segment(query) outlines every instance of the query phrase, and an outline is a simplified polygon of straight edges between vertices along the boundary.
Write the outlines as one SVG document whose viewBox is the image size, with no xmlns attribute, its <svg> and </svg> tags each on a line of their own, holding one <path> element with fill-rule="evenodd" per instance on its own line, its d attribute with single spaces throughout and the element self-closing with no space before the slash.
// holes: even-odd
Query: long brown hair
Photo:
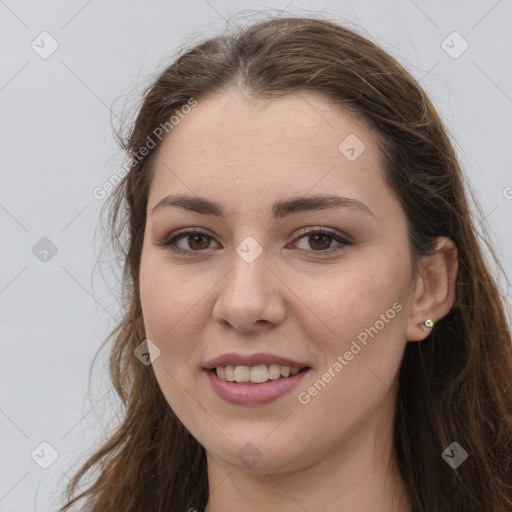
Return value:
<svg viewBox="0 0 512 512">
<path fill-rule="evenodd" d="M 123 259 L 124 317 L 104 342 L 111 340 L 110 375 L 123 406 L 124 418 L 118 428 L 83 465 L 68 486 L 63 512 L 81 498 L 93 512 L 180 512 L 204 509 L 209 496 L 205 450 L 180 422 L 163 396 L 151 366 L 144 366 L 132 353 L 145 337 L 139 297 L 139 268 L 153 164 L 160 145 L 141 158 L 133 158 L 158 126 L 163 125 L 192 98 L 199 102 L 208 94 L 236 87 L 249 97 L 270 99 L 304 91 L 320 92 L 344 111 L 356 113 L 378 132 L 386 180 L 396 193 L 407 216 L 412 258 L 433 253 L 436 236 L 450 237 L 458 248 L 459 268 L 455 286 L 455 304 L 424 341 L 407 343 L 400 371 L 394 426 L 394 452 L 415 512 L 510 512 L 512 508 L 512 346 L 503 297 L 484 257 L 481 242 L 485 242 L 495 262 L 501 267 L 489 243 L 478 232 L 467 198 L 468 189 L 444 125 L 419 84 L 394 58 L 354 31 L 318 17 L 287 17 L 260 21 L 231 34 L 211 38 L 187 50 L 159 75 L 146 91 L 134 125 L 121 144 L 133 164 L 108 200 L 111 242 L 117 246 Z M 454 441 L 468 452 L 467 460 L 455 470 L 444 461 L 440 454 Z M 94 468 L 100 475 L 79 495 L 79 483 Z"/>
</svg>

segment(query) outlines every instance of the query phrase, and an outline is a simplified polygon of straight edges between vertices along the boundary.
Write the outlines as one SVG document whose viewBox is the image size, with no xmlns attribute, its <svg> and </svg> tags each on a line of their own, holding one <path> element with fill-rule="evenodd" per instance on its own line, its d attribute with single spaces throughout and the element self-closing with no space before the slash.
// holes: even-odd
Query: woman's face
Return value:
<svg viewBox="0 0 512 512">
<path fill-rule="evenodd" d="M 149 196 L 140 274 L 140 294 L 147 337 L 160 351 L 152 366 L 166 400 L 186 427 L 216 461 L 231 467 L 268 471 L 300 469 L 336 456 L 361 442 L 390 431 L 396 394 L 397 374 L 404 350 L 411 299 L 411 261 L 405 216 L 397 199 L 385 181 L 372 131 L 362 122 L 341 112 L 322 97 L 308 92 L 264 102 L 250 101 L 235 93 L 229 92 L 201 100 L 173 128 L 160 148 Z M 188 229 L 196 229 L 167 246 L 159 244 Z M 224 379 L 267 379 L 266 383 L 236 383 Z M 286 366 L 309 369 L 286 378 Z M 322 205 L 325 197 L 347 198 Z M 218 378 L 210 367 L 223 367 Z"/>
</svg>

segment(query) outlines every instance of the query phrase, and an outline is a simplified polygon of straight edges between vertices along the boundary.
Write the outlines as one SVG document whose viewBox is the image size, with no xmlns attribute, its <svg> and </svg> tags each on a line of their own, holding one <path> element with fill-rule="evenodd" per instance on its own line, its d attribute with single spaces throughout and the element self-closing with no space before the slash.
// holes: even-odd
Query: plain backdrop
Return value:
<svg viewBox="0 0 512 512">
<path fill-rule="evenodd" d="M 102 203 L 92 193 L 119 169 L 123 158 L 112 137 L 112 125 L 126 106 L 138 101 L 143 86 L 185 45 L 209 34 L 219 33 L 235 13 L 249 8 L 248 21 L 266 13 L 305 15 L 322 13 L 363 33 L 393 55 L 421 82 L 448 127 L 464 169 L 482 207 L 482 227 L 486 226 L 509 279 L 512 274 L 511 220 L 512 216 L 512 2 L 508 0 L 288 1 L 261 2 L 216 0 L 158 1 L 94 0 L 38 1 L 0 0 L 0 218 L 1 240 L 0 265 L 0 512 L 57 511 L 57 498 L 77 464 L 90 452 L 116 407 L 102 354 L 97 360 L 89 390 L 89 372 L 95 353 L 118 318 L 120 298 L 116 291 L 115 271 L 106 264 L 98 264 L 102 242 L 98 225 Z M 510 301 L 511 294 L 504 275 L 499 280 Z M 234 22 L 244 22 L 238 14 Z"/>
</svg>

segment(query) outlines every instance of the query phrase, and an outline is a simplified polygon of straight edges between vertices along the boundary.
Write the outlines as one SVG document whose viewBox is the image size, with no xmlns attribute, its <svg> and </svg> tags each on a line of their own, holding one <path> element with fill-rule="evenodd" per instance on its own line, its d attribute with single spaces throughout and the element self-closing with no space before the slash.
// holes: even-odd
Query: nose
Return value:
<svg viewBox="0 0 512 512">
<path fill-rule="evenodd" d="M 284 320 L 286 313 L 285 301 L 283 295 L 286 286 L 276 273 L 269 266 L 262 254 L 251 263 L 246 262 L 235 253 L 233 267 L 221 281 L 217 298 L 213 310 L 213 317 L 216 322 L 225 325 L 230 325 L 241 332 L 248 332 L 275 327 Z"/>
</svg>

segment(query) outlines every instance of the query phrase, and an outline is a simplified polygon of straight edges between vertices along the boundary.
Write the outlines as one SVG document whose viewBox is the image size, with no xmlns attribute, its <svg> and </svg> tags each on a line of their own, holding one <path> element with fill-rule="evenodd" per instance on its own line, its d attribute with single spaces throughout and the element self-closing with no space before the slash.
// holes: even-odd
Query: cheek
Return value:
<svg viewBox="0 0 512 512">
<path fill-rule="evenodd" d="M 193 366 L 192 359 L 197 348 L 194 340 L 201 338 L 197 321 L 197 312 L 201 307 L 201 298 L 205 292 L 198 287 L 189 286 L 180 274 L 161 263 L 149 258 L 141 261 L 140 286 L 140 296 L 146 335 L 160 350 L 159 356 L 151 363 L 154 373 L 166 400 L 180 418 L 187 418 L 194 406 L 186 390 L 190 389 L 198 368 Z"/>
<path fill-rule="evenodd" d="M 359 261 L 358 265 L 341 273 L 313 296 L 310 292 L 311 308 L 318 315 L 312 315 L 311 319 L 320 317 L 322 326 L 329 326 L 327 336 L 315 335 L 309 322 L 304 319 L 303 328 L 309 332 L 308 337 L 315 342 L 321 358 L 319 366 L 305 385 L 298 390 L 300 421 L 306 423 L 313 422 L 324 425 L 326 431 L 339 432 L 344 435 L 355 434 L 361 427 L 384 402 L 390 399 L 390 390 L 396 378 L 405 345 L 403 326 L 406 316 L 405 298 L 407 267 L 398 265 L 374 265 Z M 342 411 L 341 416 L 332 414 L 333 410 Z M 397 272 L 396 267 L 402 268 L 402 272 Z"/>
<path fill-rule="evenodd" d="M 377 257 L 373 258 L 371 254 L 357 259 L 354 263 L 347 264 L 334 269 L 319 282 L 318 278 L 296 280 L 296 291 L 308 308 L 303 310 L 302 327 L 322 347 L 322 351 L 332 356 L 332 352 L 341 353 L 349 349 L 353 340 L 360 336 L 364 340 L 366 329 L 376 324 L 383 337 L 393 338 L 395 332 L 401 332 L 402 315 L 398 314 L 397 309 L 405 310 L 405 301 L 409 274 L 408 261 L 394 251 L 386 258 L 382 258 L 382 248 L 376 248 L 375 253 Z"/>
<path fill-rule="evenodd" d="M 193 289 L 180 277 L 179 272 L 174 271 L 154 258 L 143 258 L 141 262 L 140 283 L 140 295 L 143 319 L 147 337 L 160 349 L 159 357 L 154 361 L 153 366 L 157 379 L 160 383 L 168 382 L 164 391 L 167 396 L 167 390 L 174 392 L 177 385 L 190 374 L 190 363 L 194 348 L 194 340 L 199 339 L 197 324 L 193 322 L 194 312 L 194 307 L 200 307 L 201 296 L 205 295 L 197 287 Z"/>
<path fill-rule="evenodd" d="M 164 343 L 173 336 L 174 332 L 181 329 L 181 323 L 201 299 L 205 292 L 201 287 L 201 283 L 197 282 L 194 287 L 176 268 L 169 265 L 161 255 L 148 252 L 147 256 L 143 254 L 140 273 L 140 298 L 145 327 L 148 338 L 154 337 L 156 342 Z"/>
</svg>

